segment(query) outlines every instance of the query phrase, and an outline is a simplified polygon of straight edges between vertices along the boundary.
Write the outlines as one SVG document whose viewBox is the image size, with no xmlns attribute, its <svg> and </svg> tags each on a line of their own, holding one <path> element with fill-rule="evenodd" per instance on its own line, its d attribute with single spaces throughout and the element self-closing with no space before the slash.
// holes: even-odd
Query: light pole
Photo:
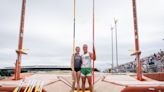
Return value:
<svg viewBox="0 0 164 92">
<path fill-rule="evenodd" d="M 115 34 L 116 46 L 116 65 L 118 68 L 119 63 L 118 65 L 118 46 L 117 33 L 117 21 L 118 23 L 117 19 L 114 18 L 115 30 Z"/>
<path fill-rule="evenodd" d="M 113 48 L 113 27 L 111 25 L 111 46 L 112 54 L 111 52 L 112 56 L 111 54 L 112 58 L 112 69 L 111 72 L 113 70 L 114 66 L 114 61 Z"/>
</svg>

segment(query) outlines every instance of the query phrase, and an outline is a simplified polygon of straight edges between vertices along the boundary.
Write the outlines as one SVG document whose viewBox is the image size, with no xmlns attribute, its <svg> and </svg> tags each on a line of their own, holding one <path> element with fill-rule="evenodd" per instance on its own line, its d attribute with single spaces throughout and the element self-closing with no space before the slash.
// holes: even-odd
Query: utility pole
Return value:
<svg viewBox="0 0 164 92">
<path fill-rule="evenodd" d="M 137 13 L 136 4 L 136 0 L 132 0 L 133 9 L 133 13 L 134 25 L 134 29 L 135 43 L 135 52 L 131 55 L 136 55 L 137 67 L 137 79 L 141 81 L 142 79 L 142 67 L 141 69 L 142 65 L 142 62 L 141 64 L 140 58 L 141 52 L 139 48 L 139 40 L 138 31 L 137 18 Z"/>
<path fill-rule="evenodd" d="M 115 33 L 116 45 L 116 65 L 118 68 L 119 63 L 118 65 L 118 46 L 117 33 L 117 21 L 118 23 L 117 19 L 114 18 L 115 28 Z"/>
<path fill-rule="evenodd" d="M 23 40 L 24 26 L 25 14 L 26 0 L 22 0 L 22 8 L 21 17 L 20 30 L 19 37 L 18 50 L 16 50 L 17 56 L 17 58 L 14 71 L 14 78 L 15 80 L 19 80 L 20 78 L 21 68 L 21 64 L 22 54 L 28 54 L 24 52 L 23 51 L 23 47 L 22 49 L 23 45 Z"/>
<path fill-rule="evenodd" d="M 113 27 L 111 25 L 111 46 L 112 54 L 111 52 L 112 56 L 112 67 L 111 72 L 113 70 L 114 66 L 114 61 L 113 48 Z"/>
</svg>

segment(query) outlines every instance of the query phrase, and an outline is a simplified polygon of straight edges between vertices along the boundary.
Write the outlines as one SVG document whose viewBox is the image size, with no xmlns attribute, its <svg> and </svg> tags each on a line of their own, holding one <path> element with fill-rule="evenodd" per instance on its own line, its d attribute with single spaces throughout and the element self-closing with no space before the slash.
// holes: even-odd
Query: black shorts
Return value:
<svg viewBox="0 0 164 92">
<path fill-rule="evenodd" d="M 77 72 L 81 70 L 81 68 L 74 68 L 75 72 Z"/>
</svg>

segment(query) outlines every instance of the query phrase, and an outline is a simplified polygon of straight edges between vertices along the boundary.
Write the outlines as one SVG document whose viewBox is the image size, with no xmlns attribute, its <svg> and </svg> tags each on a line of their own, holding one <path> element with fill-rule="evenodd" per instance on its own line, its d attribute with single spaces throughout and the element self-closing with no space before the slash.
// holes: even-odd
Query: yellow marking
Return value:
<svg viewBox="0 0 164 92">
<path fill-rule="evenodd" d="M 27 86 L 24 91 L 24 92 L 28 92 L 27 91 L 29 87 L 30 86 Z"/>
<path fill-rule="evenodd" d="M 86 91 L 84 92 L 91 92 L 88 90 Z M 81 90 L 78 92 L 83 92 Z M 78 91 L 73 91 L 76 92 Z"/>
<path fill-rule="evenodd" d="M 35 88 L 35 91 L 33 92 L 39 92 L 39 88 L 38 84 Z"/>
<path fill-rule="evenodd" d="M 13 92 L 17 92 L 18 91 L 18 87 L 16 87 Z"/>
<path fill-rule="evenodd" d="M 91 92 L 89 90 L 85 90 L 85 92 Z M 74 92 L 78 92 L 76 89 Z M 82 90 L 79 90 L 79 92 L 82 92 Z M 70 92 L 72 92 L 71 90 Z"/>
</svg>

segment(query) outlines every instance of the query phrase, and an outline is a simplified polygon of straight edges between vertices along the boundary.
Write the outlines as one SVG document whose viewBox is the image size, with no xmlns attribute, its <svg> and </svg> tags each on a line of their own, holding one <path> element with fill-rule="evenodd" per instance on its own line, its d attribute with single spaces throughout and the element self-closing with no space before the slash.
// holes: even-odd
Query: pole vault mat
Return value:
<svg viewBox="0 0 164 92">
<path fill-rule="evenodd" d="M 136 78 L 136 74 L 111 74 L 97 73 L 97 76 L 95 76 L 94 92 L 164 92 L 164 82 L 151 79 L 151 77 L 146 79 L 143 75 L 144 81 L 138 81 Z M 57 92 L 71 92 L 72 87 L 71 82 L 71 77 L 70 73 L 56 74 L 43 73 L 39 74 L 32 74 L 31 76 L 27 76 L 25 79 L 25 83 L 21 86 L 23 86 L 22 88 L 27 86 L 29 82 L 27 81 L 34 80 L 44 80 L 44 83 L 43 88 L 45 91 L 46 92 L 55 92 L 53 91 L 57 90 Z M 0 92 L 13 92 L 13 91 L 21 82 L 21 80 L 17 81 L 13 80 L 1 80 L 0 83 Z M 89 88 L 88 87 L 87 80 L 86 82 L 86 88 Z M 84 92 L 90 92 L 86 89 L 86 91 Z M 77 92 L 77 90 L 73 91 L 76 92 Z M 78 92 L 82 92 L 81 90 Z"/>
<path fill-rule="evenodd" d="M 120 75 L 116 74 L 109 74 L 105 76 L 102 80 L 102 82 L 99 82 L 99 83 L 95 85 L 95 90 L 98 92 L 164 92 L 164 82 L 162 81 L 158 81 L 148 78 L 144 76 L 143 77 L 144 81 L 141 81 L 137 80 L 136 74 L 118 74 Z"/>
</svg>

